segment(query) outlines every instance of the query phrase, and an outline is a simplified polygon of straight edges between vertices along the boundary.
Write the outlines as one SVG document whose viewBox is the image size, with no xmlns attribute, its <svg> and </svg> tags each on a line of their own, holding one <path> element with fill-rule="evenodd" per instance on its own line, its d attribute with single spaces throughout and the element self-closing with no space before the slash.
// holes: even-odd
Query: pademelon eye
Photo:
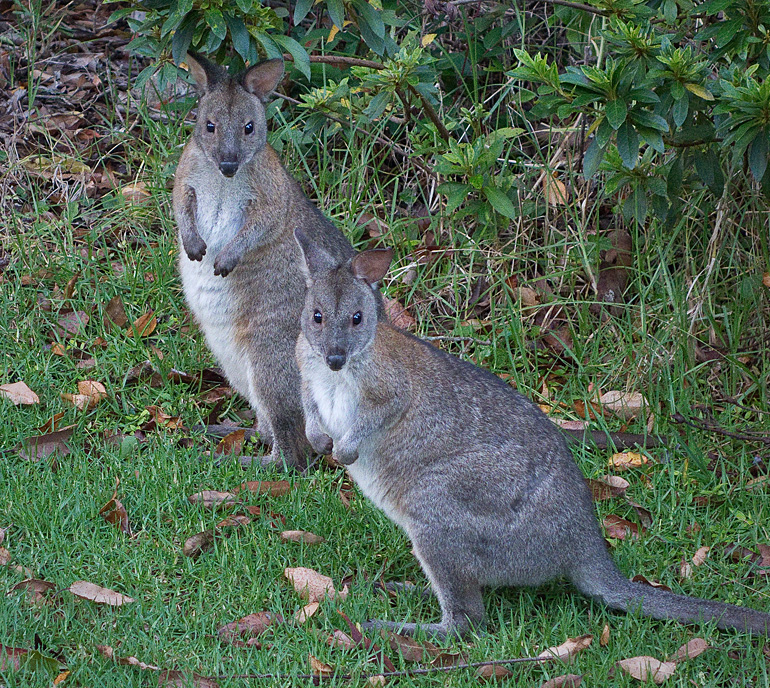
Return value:
<svg viewBox="0 0 770 688">
<path fill-rule="evenodd" d="M 352 322 L 354 326 L 361 324 L 362 320 L 362 313 L 359 311 L 352 316 Z"/>
<path fill-rule="evenodd" d="M 315 323 L 320 324 L 322 323 L 323 317 L 321 311 L 316 309 L 313 315 L 313 319 Z"/>
<path fill-rule="evenodd" d="M 252 121 L 249 122 L 244 125 L 244 131 L 246 135 L 249 135 L 253 133 L 254 129 L 254 125 Z"/>
<path fill-rule="evenodd" d="M 207 121 L 206 126 L 206 128 L 207 132 L 212 133 L 215 131 L 215 125 L 212 121 Z"/>
</svg>

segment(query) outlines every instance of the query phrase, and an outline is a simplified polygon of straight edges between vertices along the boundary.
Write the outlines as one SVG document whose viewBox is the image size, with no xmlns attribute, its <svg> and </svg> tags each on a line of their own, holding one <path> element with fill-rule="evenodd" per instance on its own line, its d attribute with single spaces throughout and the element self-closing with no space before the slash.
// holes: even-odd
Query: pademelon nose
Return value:
<svg viewBox="0 0 770 688">
<path fill-rule="evenodd" d="M 343 354 L 331 354 L 326 357 L 327 364 L 331 370 L 335 371 L 339 371 L 344 365 L 346 361 L 346 356 Z"/>
<path fill-rule="evenodd" d="M 226 177 L 230 177 L 234 176 L 237 171 L 239 166 L 237 162 L 226 162 L 224 161 L 219 163 L 219 168 L 222 174 Z"/>
</svg>

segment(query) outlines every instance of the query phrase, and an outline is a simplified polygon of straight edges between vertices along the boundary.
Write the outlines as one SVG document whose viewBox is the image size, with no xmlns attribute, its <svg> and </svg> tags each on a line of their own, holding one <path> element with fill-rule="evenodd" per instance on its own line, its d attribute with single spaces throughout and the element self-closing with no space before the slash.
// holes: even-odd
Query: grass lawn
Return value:
<svg viewBox="0 0 770 688">
<path fill-rule="evenodd" d="M 292 489 L 280 496 L 240 494 L 240 504 L 218 511 L 187 500 L 201 490 L 230 491 L 245 480 L 282 480 L 288 477 L 239 465 L 237 458 L 213 456 L 216 444 L 191 428 L 214 419 L 249 425 L 247 403 L 201 376 L 214 363 L 185 307 L 175 266 L 176 241 L 169 192 L 176 160 L 190 128 L 184 112 L 151 110 L 141 103 L 120 114 L 120 78 L 101 74 L 109 117 L 80 124 L 77 134 L 33 127 L 34 117 L 14 123 L 31 138 L 14 140 L 1 157 L 0 384 L 23 381 L 39 396 L 39 403 L 19 406 L 0 398 L 0 549 L 0 639 L 0 646 L 39 651 L 62 662 L 58 668 L 0 669 L 2 686 L 50 686 L 55 675 L 66 670 L 65 687 L 156 685 L 156 672 L 107 660 L 97 646 L 157 667 L 218 678 L 220 687 L 246 685 L 245 673 L 310 673 L 309 655 L 333 666 L 337 674 L 379 674 L 382 663 L 363 647 L 330 647 L 330 633 L 349 630 L 338 609 L 355 622 L 371 618 L 436 620 L 439 605 L 415 595 L 386 596 L 375 582 L 425 579 L 403 534 L 346 482 L 345 471 L 322 464 L 304 476 L 288 475 Z M 491 369 L 548 409 L 554 419 L 584 421 L 592 429 L 666 436 L 668 447 L 641 450 L 640 464 L 624 471 L 609 465 L 614 451 L 580 443 L 573 451 L 586 477 L 620 476 L 630 483 L 624 493 L 597 503 L 598 516 L 627 518 L 640 534 L 609 539 L 619 568 L 681 592 L 770 611 L 769 409 L 770 288 L 761 281 L 770 268 L 767 210 L 757 198 L 748 207 L 728 192 L 715 210 L 703 196 L 690 199 L 691 211 L 673 228 L 633 228 L 626 300 L 611 314 L 595 311 L 586 275 L 599 269 L 598 252 L 612 227 L 600 224 L 601 196 L 585 213 L 577 204 L 549 209 L 540 199 L 531 214 L 497 231 L 442 212 L 433 190 L 413 167 L 385 165 L 377 147 L 358 132 L 345 139 L 326 128 L 308 140 L 301 116 L 284 106 L 271 120 L 273 142 L 306 191 L 359 247 L 376 243 L 395 247 L 397 257 L 383 290 L 408 310 L 405 324 L 443 348 Z M 443 645 L 473 662 L 535 655 L 570 638 L 591 634 L 594 640 L 568 667 L 560 663 L 512 665 L 514 685 L 537 685 L 565 673 L 583 674 L 583 686 L 638 685 L 638 680 L 613 669 L 618 661 L 643 654 L 664 660 L 694 637 L 706 638 L 711 648 L 696 658 L 679 663 L 667 686 L 764 686 L 770 684 L 770 645 L 750 636 L 608 612 L 560 582 L 532 590 L 489 591 L 485 598 L 490 622 L 485 633 Z M 292 618 L 305 603 L 283 576 L 285 567 L 309 567 L 350 588 L 345 600 L 323 600 L 317 613 L 303 625 Z M 224 643 L 216 631 L 225 624 L 261 610 L 282 615 L 288 622 L 271 626 L 251 648 Z M 186 539 L 213 527 L 248 504 L 262 509 L 195 559 L 182 554 Z M 79 579 L 112 589 L 136 601 L 115 607 L 77 598 L 66 589 Z M 645 411 L 624 420 L 597 400 L 608 391 L 641 393 L 648 403 Z M 57 428 L 72 426 L 65 448 L 46 456 L 28 447 L 27 438 L 51 432 L 44 424 L 58 414 Z M 474 668 L 398 678 L 401 685 L 475 685 Z M 67 398 L 85 379 L 101 382 L 107 393 L 93 408 L 78 411 Z M 98 513 L 114 494 L 115 484 L 132 530 L 128 535 Z M 13 586 L 28 578 L 47 580 L 53 587 L 38 600 Z M 325 539 L 313 546 L 281 539 L 281 530 L 307 530 Z M 107 304 L 121 301 L 128 325 L 111 324 Z M 44 73 L 25 108 L 47 103 Z M 398 669 L 414 667 L 374 635 Z M 155 373 L 137 379 L 132 370 L 147 360 Z M 307 685 L 308 679 L 282 678 L 269 685 Z M 323 685 L 363 684 L 332 675 Z M 698 566 L 692 559 L 703 546 L 711 549 Z M 96 135 L 84 144 L 86 127 Z M 247 443 L 245 453 L 264 449 Z"/>
</svg>

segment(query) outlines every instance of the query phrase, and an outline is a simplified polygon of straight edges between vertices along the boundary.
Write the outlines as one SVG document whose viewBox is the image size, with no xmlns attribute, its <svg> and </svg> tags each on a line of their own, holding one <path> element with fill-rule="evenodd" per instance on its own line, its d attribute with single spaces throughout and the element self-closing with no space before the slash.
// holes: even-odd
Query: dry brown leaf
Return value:
<svg viewBox="0 0 770 688">
<path fill-rule="evenodd" d="M 319 609 L 320 603 L 318 602 L 312 602 L 303 607 L 295 613 L 294 618 L 298 624 L 302 624 L 306 623 L 317 611 Z"/>
<path fill-rule="evenodd" d="M 0 546 L 0 566 L 5 566 L 9 564 L 11 560 L 11 556 L 8 549 Z"/>
<path fill-rule="evenodd" d="M 650 586 L 650 587 L 657 588 L 670 592 L 672 591 L 670 587 L 664 584 L 655 581 L 651 581 L 641 574 L 637 574 L 631 578 L 631 582 L 637 583 Z"/>
<path fill-rule="evenodd" d="M 620 660 L 617 664 L 623 671 L 638 680 L 644 682 L 651 678 L 655 684 L 661 684 L 667 679 L 674 674 L 676 668 L 676 664 L 672 662 L 663 662 L 653 657 L 645 656 L 636 657 Z"/>
<path fill-rule="evenodd" d="M 597 502 L 601 501 L 605 501 L 621 495 L 624 493 L 628 484 L 625 480 L 627 486 L 623 487 L 612 484 L 606 480 L 586 479 L 586 481 L 591 491 L 593 500 Z"/>
<path fill-rule="evenodd" d="M 135 338 L 142 338 L 149 337 L 155 330 L 157 326 L 157 319 L 155 316 L 153 311 L 150 311 L 135 320 L 132 325 L 132 329 Z"/>
<path fill-rule="evenodd" d="M 111 499 L 100 509 L 99 513 L 107 522 L 116 526 L 124 533 L 130 536 L 132 534 L 128 517 L 127 511 L 121 502 L 117 498 L 117 486 Z"/>
<path fill-rule="evenodd" d="M 762 281 L 763 285 L 769 289 L 770 289 L 770 271 L 767 271 L 763 273 L 763 277 Z"/>
<path fill-rule="evenodd" d="M 126 202 L 136 204 L 144 202 L 150 198 L 150 194 L 146 187 L 145 182 L 141 181 L 135 183 L 125 185 L 119 190 Z"/>
<path fill-rule="evenodd" d="M 568 638 L 565 642 L 558 646 L 551 647 L 540 653 L 537 658 L 550 658 L 557 659 L 564 662 L 569 662 L 574 655 L 590 646 L 593 639 L 593 635 L 587 634 L 573 638 Z"/>
<path fill-rule="evenodd" d="M 374 676 L 369 676 L 366 683 L 374 688 L 381 688 L 386 685 L 386 677 L 383 675 L 376 675 Z"/>
<path fill-rule="evenodd" d="M 119 664 L 134 666 L 140 669 L 145 670 L 159 671 L 162 669 L 156 666 L 147 664 L 138 660 L 135 656 L 123 657 L 116 656 L 114 650 L 111 646 L 101 645 L 97 645 L 96 649 L 107 659 L 114 661 Z"/>
<path fill-rule="evenodd" d="M 753 491 L 761 489 L 770 486 L 770 475 L 762 475 L 755 478 L 753 478 L 747 481 L 745 486 L 747 491 Z"/>
<path fill-rule="evenodd" d="M 455 666 L 459 664 L 467 663 L 467 656 L 461 652 L 440 651 L 433 659 L 430 663 L 431 666 L 436 667 L 444 667 Z"/>
<path fill-rule="evenodd" d="M 110 331 L 113 325 L 119 328 L 123 328 L 128 324 L 128 320 L 123 303 L 120 296 L 114 296 L 108 303 L 105 308 L 103 319 L 103 326 L 106 331 Z"/>
<path fill-rule="evenodd" d="M 327 644 L 332 647 L 336 647 L 342 649 L 354 649 L 358 644 L 346 633 L 340 630 L 335 630 L 327 639 Z"/>
<path fill-rule="evenodd" d="M 188 501 L 193 504 L 199 504 L 205 508 L 217 509 L 230 507 L 237 503 L 235 494 L 230 492 L 224 492 L 212 490 L 206 490 L 193 494 L 188 497 Z"/>
<path fill-rule="evenodd" d="M 83 311 L 76 311 L 65 314 L 59 318 L 54 328 L 55 335 L 63 339 L 69 339 L 78 335 L 85 329 L 90 319 L 88 315 Z"/>
<path fill-rule="evenodd" d="M 399 329 L 413 331 L 416 326 L 416 321 L 407 308 L 396 299 L 383 296 L 383 300 L 387 317 L 392 324 Z"/>
<path fill-rule="evenodd" d="M 62 399 L 72 404 L 79 410 L 89 410 L 93 408 L 103 399 L 107 397 L 107 391 L 103 384 L 97 381 L 89 380 L 77 382 L 78 390 L 78 394 L 62 393 L 60 395 Z"/>
<path fill-rule="evenodd" d="M 667 661 L 676 663 L 697 657 L 704 652 L 710 647 L 705 639 L 697 637 L 692 639 L 678 649 L 676 653 L 668 658 Z"/>
<path fill-rule="evenodd" d="M 50 582 L 40 579 L 29 578 L 18 583 L 11 587 L 8 593 L 9 595 L 13 592 L 19 590 L 24 590 L 27 594 L 27 598 L 33 604 L 39 604 L 43 602 L 47 594 L 56 589 L 56 585 Z"/>
<path fill-rule="evenodd" d="M 614 468 L 621 470 L 626 470 L 632 468 L 637 468 L 648 463 L 648 458 L 645 456 L 637 452 L 632 452 L 628 452 L 616 453 L 611 456 L 609 460 L 609 465 Z"/>
<path fill-rule="evenodd" d="M 289 567 L 284 570 L 284 575 L 292 584 L 297 592 L 305 599 L 309 602 L 321 602 L 324 598 L 337 599 L 344 599 L 348 593 L 347 585 L 339 592 L 335 590 L 332 579 L 312 569 L 304 567 L 299 567 L 293 568 Z"/>
<path fill-rule="evenodd" d="M 540 688 L 578 688 L 582 682 L 582 675 L 570 674 L 565 674 L 554 678 L 541 684 Z"/>
<path fill-rule="evenodd" d="M 680 575 L 680 578 L 685 579 L 692 577 L 692 564 L 683 556 L 680 561 L 680 567 L 679 571 Z"/>
<path fill-rule="evenodd" d="M 632 539 L 639 539 L 639 529 L 637 525 L 614 514 L 609 514 L 604 518 L 602 522 L 606 532 L 606 537 L 615 539 L 624 540 L 629 537 Z"/>
<path fill-rule="evenodd" d="M 604 647 L 608 645 L 610 638 L 610 628 L 609 624 L 605 624 L 602 631 L 600 638 L 600 647 Z"/>
<path fill-rule="evenodd" d="M 566 205 L 568 196 L 567 189 L 564 183 L 556 177 L 555 172 L 544 173 L 543 182 L 543 189 L 547 204 L 552 205 Z"/>
<path fill-rule="evenodd" d="M 215 532 L 217 532 L 221 529 L 226 528 L 230 528 L 248 525 L 251 521 L 250 517 L 244 514 L 237 514 L 226 517 L 216 525 Z"/>
<path fill-rule="evenodd" d="M 648 405 L 643 395 L 637 392 L 608 391 L 600 397 L 599 402 L 602 406 L 624 420 L 632 420 L 643 414 Z"/>
<path fill-rule="evenodd" d="M 236 456 L 241 455 L 245 438 L 245 429 L 241 428 L 225 435 L 220 441 L 214 451 L 215 455 L 234 455 Z"/>
<path fill-rule="evenodd" d="M 145 408 L 151 415 L 152 420 L 157 425 L 172 430 L 183 429 L 184 427 L 183 423 L 180 417 L 176 416 L 172 416 L 166 413 L 159 407 L 155 405 L 152 405 Z"/>
<path fill-rule="evenodd" d="M 278 624 L 284 623 L 284 619 L 280 614 L 264 611 L 248 615 L 225 625 L 218 629 L 217 634 L 223 642 L 234 643 L 238 640 L 245 638 L 254 638 L 265 633 L 270 626 Z"/>
<path fill-rule="evenodd" d="M 334 668 L 330 665 L 323 662 L 318 659 L 311 654 L 309 654 L 309 660 L 312 673 L 318 676 L 329 676 L 334 672 Z"/>
<path fill-rule="evenodd" d="M 277 481 L 249 481 L 243 483 L 231 491 L 236 495 L 245 490 L 255 494 L 266 494 L 273 497 L 283 496 L 292 490 L 292 486 L 288 481 L 282 480 Z"/>
<path fill-rule="evenodd" d="M 18 382 L 0 385 L 0 397 L 8 399 L 15 405 L 31 405 L 41 403 L 36 393 L 29 388 L 22 380 Z"/>
<path fill-rule="evenodd" d="M 60 420 L 64 417 L 65 413 L 64 412 L 60 412 L 55 414 L 47 421 L 41 426 L 37 429 L 39 433 L 43 434 L 58 430 Z"/>
<path fill-rule="evenodd" d="M 434 644 L 428 641 L 419 642 L 413 638 L 388 631 L 383 631 L 392 650 L 400 652 L 405 661 L 414 662 L 422 662 L 426 655 L 432 658 L 437 657 L 441 652 Z"/>
<path fill-rule="evenodd" d="M 570 430 L 579 431 L 584 430 L 589 426 L 589 422 L 584 420 L 569 420 L 551 417 L 550 420 L 556 424 L 559 427 L 565 430 Z M 545 411 L 547 414 L 554 410 L 551 406 L 547 406 Z"/>
<path fill-rule="evenodd" d="M 66 671 L 59 673 L 54 680 L 53 683 L 54 686 L 60 685 L 62 683 L 67 679 L 71 672 L 69 671 Z"/>
<path fill-rule="evenodd" d="M 208 529 L 192 536 L 186 540 L 183 546 L 183 554 L 188 557 L 195 558 L 205 551 L 211 548 L 215 539 L 215 534 L 212 529 Z"/>
<path fill-rule="evenodd" d="M 484 664 L 477 669 L 474 677 L 483 683 L 494 682 L 509 678 L 513 673 L 510 669 L 500 664 Z"/>
<path fill-rule="evenodd" d="M 88 600 L 98 604 L 105 604 L 111 606 L 121 606 L 135 601 L 134 599 L 110 589 L 102 587 L 86 581 L 75 581 L 68 588 L 71 593 L 80 598 Z"/>
<path fill-rule="evenodd" d="M 297 542 L 312 545 L 319 544 L 325 542 L 324 538 L 313 533 L 299 530 L 290 530 L 284 531 L 280 534 L 282 540 L 286 542 Z"/>
<path fill-rule="evenodd" d="M 523 308 L 532 308 L 539 305 L 539 298 L 537 292 L 530 287 L 522 286 L 516 290 L 519 300 Z"/>
<path fill-rule="evenodd" d="M 42 435 L 25 438 L 18 450 L 19 455 L 26 460 L 37 461 L 48 457 L 56 451 L 62 456 L 69 455 L 70 451 L 66 441 L 72 436 L 74 425 L 54 432 Z"/>
<path fill-rule="evenodd" d="M 158 688 L 219 688 L 219 683 L 212 678 L 202 676 L 194 672 L 190 674 L 174 670 L 163 670 L 159 677 L 158 682 Z"/>
<path fill-rule="evenodd" d="M 706 560 L 709 552 L 711 548 L 708 546 L 701 546 L 696 552 L 693 556 L 692 560 L 693 566 L 699 566 L 703 564 Z"/>
</svg>

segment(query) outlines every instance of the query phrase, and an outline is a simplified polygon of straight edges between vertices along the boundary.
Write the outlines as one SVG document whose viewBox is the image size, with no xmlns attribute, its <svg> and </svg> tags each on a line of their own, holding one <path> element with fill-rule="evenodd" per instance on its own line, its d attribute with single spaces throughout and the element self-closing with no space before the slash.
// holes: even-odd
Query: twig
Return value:
<svg viewBox="0 0 770 688">
<path fill-rule="evenodd" d="M 308 679 L 316 681 L 326 678 L 333 678 L 341 680 L 364 679 L 372 678 L 376 676 L 391 677 L 422 675 L 434 673 L 451 671 L 459 669 L 474 668 L 489 665 L 524 663 L 541 663 L 554 660 L 556 657 L 526 657 L 459 663 L 448 666 L 433 666 L 420 669 L 413 669 L 379 672 L 372 674 L 365 673 L 359 674 L 339 674 L 328 677 L 322 677 L 316 674 L 295 674 L 283 673 L 222 675 L 214 677 L 219 680 L 236 679 Z"/>
<path fill-rule="evenodd" d="M 560 428 L 570 441 L 579 442 L 586 444 L 588 435 L 599 449 L 606 449 L 612 446 L 618 449 L 630 449 L 637 445 L 643 448 L 657 448 L 663 446 L 668 446 L 668 439 L 664 437 L 655 437 L 647 435 L 620 432 L 616 433 L 593 430 L 576 430 Z"/>
<path fill-rule="evenodd" d="M 439 133 L 444 140 L 448 141 L 450 137 L 450 133 L 449 132 L 441 120 L 438 114 L 426 97 L 410 84 L 408 86 L 410 91 L 420 100 L 425 112 L 438 129 Z"/>
<path fill-rule="evenodd" d="M 744 441 L 757 441 L 770 446 L 770 435 L 752 432 L 748 433 L 735 433 L 727 430 L 715 424 L 707 423 L 699 423 L 693 420 L 687 418 L 680 413 L 675 413 L 672 417 L 672 422 L 680 424 L 684 424 L 699 430 L 719 434 Z"/>
<path fill-rule="evenodd" d="M 310 55 L 309 59 L 311 63 L 341 64 L 351 66 L 360 66 L 380 70 L 386 67 L 381 63 L 375 61 L 345 56 L 329 55 Z M 293 55 L 284 52 L 283 56 L 284 60 L 294 61 Z"/>
<path fill-rule="evenodd" d="M 471 342 L 483 346 L 488 346 L 492 345 L 491 340 L 483 340 L 468 336 L 451 336 L 438 335 L 434 336 L 427 336 L 422 338 L 428 341 L 439 341 L 462 342 Z"/>
<path fill-rule="evenodd" d="M 736 397 L 726 396 L 721 396 L 720 400 L 731 404 L 743 409 L 751 411 L 755 413 L 762 414 L 770 414 L 770 411 L 767 411 L 748 406 L 745 405 L 737 401 Z"/>
</svg>

